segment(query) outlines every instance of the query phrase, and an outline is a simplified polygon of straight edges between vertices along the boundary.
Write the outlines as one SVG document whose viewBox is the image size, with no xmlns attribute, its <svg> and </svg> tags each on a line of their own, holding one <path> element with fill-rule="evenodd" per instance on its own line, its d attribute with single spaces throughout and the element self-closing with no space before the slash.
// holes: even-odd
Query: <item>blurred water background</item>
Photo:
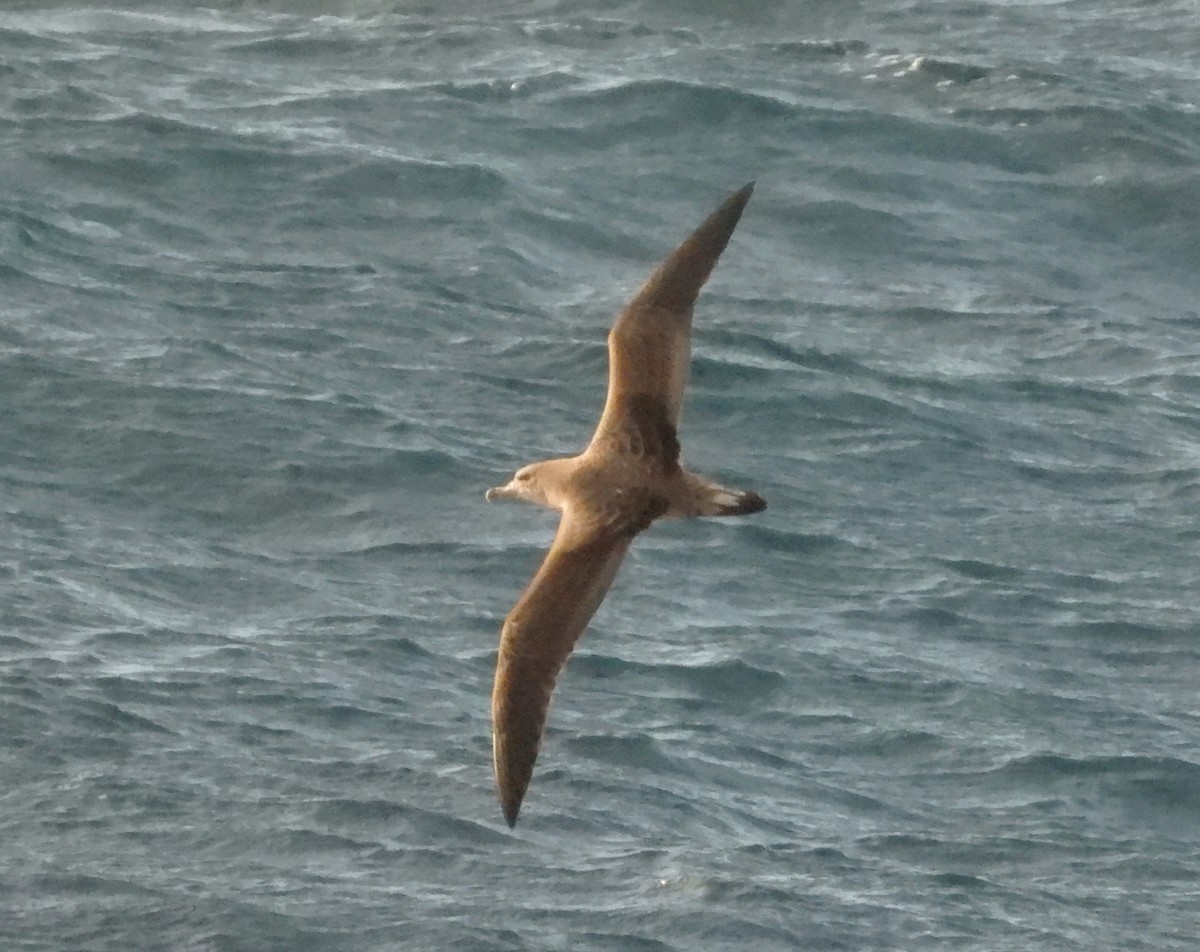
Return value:
<svg viewBox="0 0 1200 952">
<path fill-rule="evenodd" d="M 504 0 L 496 3 L 249 2 L 6 3 L 0 17 L 0 942 L 6 950 L 1098 950 L 1194 950 L 1200 923 L 1200 613 L 1196 606 L 1200 492 L 1200 67 L 1191 2 L 800 2 Z M 641 538 L 561 683 L 541 759 L 516 832 L 506 830 L 491 785 L 488 697 L 499 624 L 553 534 L 550 514 L 482 501 L 517 463 L 581 447 L 602 403 L 610 318 L 659 258 L 730 191 L 753 178 L 758 190 L 700 305 L 683 446 L 692 467 L 770 499 L 760 518 L 658 525 Z"/>
</svg>

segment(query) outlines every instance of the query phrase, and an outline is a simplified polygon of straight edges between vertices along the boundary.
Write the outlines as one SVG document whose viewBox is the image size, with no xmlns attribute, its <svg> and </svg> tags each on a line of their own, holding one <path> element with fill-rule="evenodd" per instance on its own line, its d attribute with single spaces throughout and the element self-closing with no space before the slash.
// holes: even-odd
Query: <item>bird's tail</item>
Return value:
<svg viewBox="0 0 1200 952">
<path fill-rule="evenodd" d="M 684 473 L 686 490 L 680 503 L 666 513 L 667 517 L 701 517 L 746 515 L 763 511 L 767 506 L 765 499 L 756 492 L 731 489 L 691 473 Z"/>
</svg>

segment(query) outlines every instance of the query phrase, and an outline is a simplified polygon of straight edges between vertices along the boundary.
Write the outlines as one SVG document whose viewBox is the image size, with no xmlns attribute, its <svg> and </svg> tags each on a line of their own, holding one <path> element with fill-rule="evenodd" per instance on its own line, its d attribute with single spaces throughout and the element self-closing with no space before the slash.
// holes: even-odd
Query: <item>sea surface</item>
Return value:
<svg viewBox="0 0 1200 952">
<path fill-rule="evenodd" d="M 1194 952 L 1200 940 L 1200 59 L 1193 2 L 575 0 L 78 3 L 6 2 L 0 12 L 0 947 L 7 952 L 374 952 L 378 950 L 905 950 Z M 607 326 L 656 261 L 730 192 L 752 179 L 757 191 L 697 309 L 692 380 L 681 437 L 691 467 L 770 500 L 761 516 L 658 524 L 641 537 L 560 683 L 538 766 L 515 831 L 504 825 L 492 786 L 489 697 L 499 625 L 553 536 L 553 514 L 482 499 L 520 463 L 581 448 L 604 400 Z"/>
</svg>

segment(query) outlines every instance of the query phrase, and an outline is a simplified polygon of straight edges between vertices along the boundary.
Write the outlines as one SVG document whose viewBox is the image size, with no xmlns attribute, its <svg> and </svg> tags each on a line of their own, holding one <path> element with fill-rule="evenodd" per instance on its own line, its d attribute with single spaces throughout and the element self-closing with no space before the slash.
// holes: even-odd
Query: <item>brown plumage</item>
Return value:
<svg viewBox="0 0 1200 952">
<path fill-rule="evenodd" d="M 729 490 L 680 468 L 677 431 L 690 362 L 690 337 L 693 306 L 739 220 L 753 189 L 753 182 L 732 195 L 657 267 L 616 321 L 609 335 L 609 388 L 601 418 L 591 442 L 579 456 L 537 462 L 521 468 L 507 485 L 488 491 L 487 499 L 516 498 L 560 510 L 561 523 L 545 559 L 502 626 L 492 701 L 494 764 L 502 812 L 511 827 L 515 822 L 533 770 L 555 682 L 570 653 L 607 592 L 635 535 L 657 518 L 748 514 L 765 509 L 765 501 L 755 493 Z"/>
</svg>

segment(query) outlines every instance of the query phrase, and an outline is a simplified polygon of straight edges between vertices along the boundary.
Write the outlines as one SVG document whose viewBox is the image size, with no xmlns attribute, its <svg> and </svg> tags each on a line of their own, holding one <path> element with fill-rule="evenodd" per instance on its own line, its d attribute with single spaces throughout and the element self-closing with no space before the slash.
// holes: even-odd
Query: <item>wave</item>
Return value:
<svg viewBox="0 0 1200 952">
<path fill-rule="evenodd" d="M 572 660 L 570 665 L 576 674 L 598 679 L 627 678 L 634 675 L 642 675 L 651 678 L 660 684 L 671 684 L 685 696 L 700 697 L 713 704 L 739 706 L 766 700 L 785 683 L 779 672 L 753 665 L 739 659 L 699 665 L 690 665 L 662 662 L 639 662 L 593 652 L 585 644 Z"/>
</svg>

